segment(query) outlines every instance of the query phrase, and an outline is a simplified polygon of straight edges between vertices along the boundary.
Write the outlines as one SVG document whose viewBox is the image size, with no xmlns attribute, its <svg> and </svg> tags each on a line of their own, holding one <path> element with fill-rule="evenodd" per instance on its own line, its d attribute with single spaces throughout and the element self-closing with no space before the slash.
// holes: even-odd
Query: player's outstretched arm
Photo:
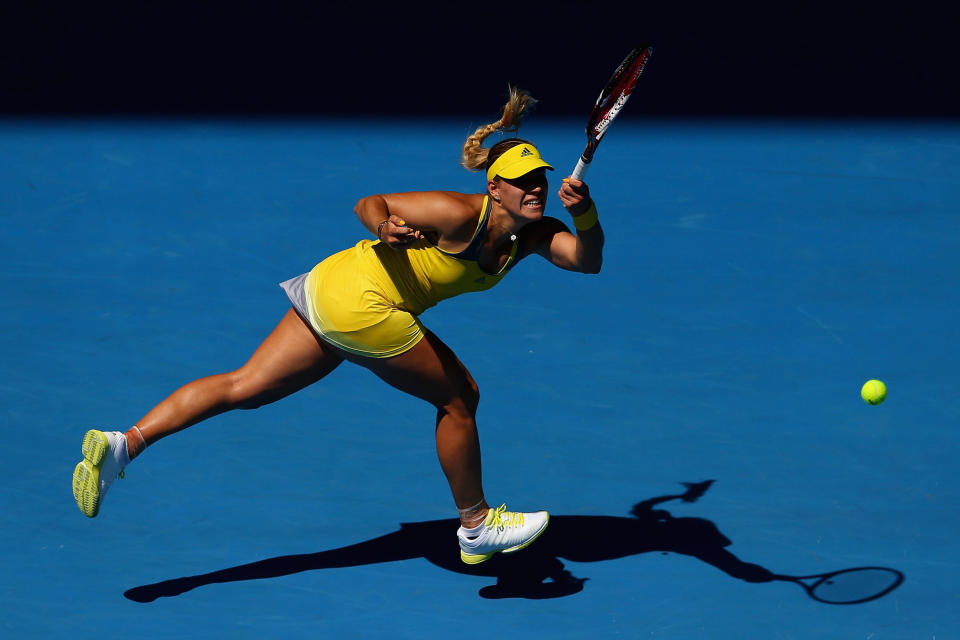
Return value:
<svg viewBox="0 0 960 640">
<path fill-rule="evenodd" d="M 449 191 L 428 191 L 373 195 L 362 198 L 353 209 L 363 225 L 383 242 L 394 248 L 403 249 L 423 237 L 423 232 L 434 232 L 440 236 L 451 236 L 465 225 L 469 226 L 479 214 L 481 197 Z"/>
</svg>

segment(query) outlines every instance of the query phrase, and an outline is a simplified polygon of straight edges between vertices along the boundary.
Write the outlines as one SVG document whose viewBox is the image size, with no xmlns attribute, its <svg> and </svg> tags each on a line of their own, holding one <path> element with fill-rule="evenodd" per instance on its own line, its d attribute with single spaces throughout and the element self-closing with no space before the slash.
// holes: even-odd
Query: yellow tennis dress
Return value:
<svg viewBox="0 0 960 640">
<path fill-rule="evenodd" d="M 489 289 L 499 282 L 518 260 L 520 241 L 514 240 L 508 260 L 496 274 L 485 273 L 477 261 L 492 207 L 489 198 L 485 196 L 481 215 L 473 237 L 467 248 L 457 254 L 447 253 L 423 239 L 404 250 L 396 250 L 379 241 L 362 240 L 353 247 L 330 256 L 307 273 L 281 284 L 301 315 L 319 336 L 347 352 L 363 356 L 383 358 L 398 355 L 412 348 L 423 336 L 423 328 L 417 316 L 442 300 L 464 293 Z"/>
</svg>

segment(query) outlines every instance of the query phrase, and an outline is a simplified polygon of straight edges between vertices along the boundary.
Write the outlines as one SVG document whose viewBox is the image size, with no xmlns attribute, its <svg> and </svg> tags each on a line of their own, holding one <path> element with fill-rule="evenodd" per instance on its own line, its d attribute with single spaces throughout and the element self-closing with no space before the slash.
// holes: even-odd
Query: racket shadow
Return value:
<svg viewBox="0 0 960 640">
<path fill-rule="evenodd" d="M 280 556 L 198 575 L 182 577 L 132 588 L 124 593 L 126 598 L 143 603 L 183 594 L 199 587 L 221 583 L 274 578 L 309 571 L 341 568 L 422 558 L 443 569 L 463 574 L 495 579 L 495 583 L 481 588 L 478 595 L 488 599 L 507 598 L 547 599 L 572 595 L 581 591 L 589 578 L 573 576 L 560 559 L 583 563 L 612 560 L 649 552 L 670 552 L 694 557 L 722 571 L 731 577 L 753 583 L 794 582 L 803 586 L 811 597 L 822 602 L 833 602 L 817 596 L 814 589 L 797 577 L 778 575 L 759 565 L 742 561 L 726 549 L 731 543 L 710 520 L 692 517 L 676 517 L 655 506 L 673 500 L 694 502 L 705 493 L 713 481 L 686 484 L 685 493 L 656 497 L 637 503 L 632 510 L 632 517 L 606 516 L 553 516 L 546 532 L 530 547 L 516 554 L 500 554 L 479 565 L 466 565 L 460 559 L 455 537 L 458 522 L 454 519 L 401 524 L 399 531 L 349 546 L 314 553 Z M 881 597 L 899 586 L 904 576 L 893 569 L 882 569 L 896 574 L 900 578 L 891 586 L 887 583 L 882 592 L 865 597 L 858 596 L 857 603 Z"/>
</svg>

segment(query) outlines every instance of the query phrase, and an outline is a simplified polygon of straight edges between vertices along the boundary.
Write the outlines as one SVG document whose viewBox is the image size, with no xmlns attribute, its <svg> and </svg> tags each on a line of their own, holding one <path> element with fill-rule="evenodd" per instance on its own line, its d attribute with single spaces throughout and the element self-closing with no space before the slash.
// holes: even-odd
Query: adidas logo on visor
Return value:
<svg viewBox="0 0 960 640">
<path fill-rule="evenodd" d="M 524 147 L 521 152 L 520 155 L 521 158 L 531 156 L 535 155 L 526 147 Z"/>
</svg>

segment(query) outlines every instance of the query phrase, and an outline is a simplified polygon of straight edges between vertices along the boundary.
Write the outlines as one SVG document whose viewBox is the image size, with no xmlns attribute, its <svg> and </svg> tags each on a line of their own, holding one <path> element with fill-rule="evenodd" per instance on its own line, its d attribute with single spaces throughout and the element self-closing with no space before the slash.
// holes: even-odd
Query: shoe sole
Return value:
<svg viewBox="0 0 960 640">
<path fill-rule="evenodd" d="M 100 503 L 100 492 L 99 487 L 100 471 L 106 458 L 106 454 L 109 449 L 109 443 L 105 434 L 97 430 L 89 430 L 84 436 L 81 447 L 81 451 L 84 459 L 75 467 L 72 484 L 74 497 L 81 512 L 88 517 L 94 517 L 98 514 Z"/>
<path fill-rule="evenodd" d="M 541 536 L 545 531 L 549 523 L 550 517 L 548 513 L 543 526 L 535 535 L 525 542 L 519 545 L 505 549 L 483 554 L 468 554 L 461 549 L 461 558 L 464 563 L 471 565 L 479 564 L 489 559 L 497 553 L 512 553 L 522 550 L 529 546 Z"/>
</svg>

